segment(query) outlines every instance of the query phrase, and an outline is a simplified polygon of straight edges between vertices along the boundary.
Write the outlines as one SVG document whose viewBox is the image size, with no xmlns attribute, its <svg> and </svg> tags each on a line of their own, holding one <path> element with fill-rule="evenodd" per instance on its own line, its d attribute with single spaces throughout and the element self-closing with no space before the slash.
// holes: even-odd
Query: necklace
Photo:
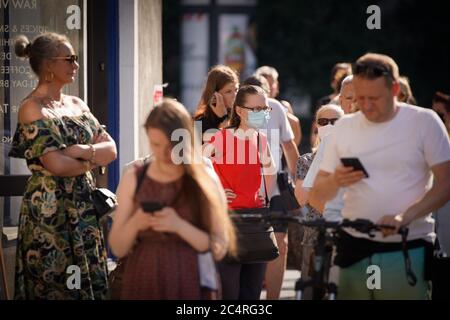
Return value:
<svg viewBox="0 0 450 320">
<path fill-rule="evenodd" d="M 57 100 L 53 98 L 48 95 L 48 92 L 41 92 L 39 88 L 35 89 L 30 97 L 34 98 L 41 101 L 42 104 L 47 106 L 52 109 L 59 109 L 63 107 L 64 107 L 64 103 L 65 95 L 61 93 L 60 94 L 60 98 L 61 99 Z M 43 90 L 46 91 L 48 90 Z"/>
<path fill-rule="evenodd" d="M 64 100 L 64 96 L 61 97 L 61 100 L 56 100 L 51 98 L 47 96 L 41 97 L 43 96 L 37 96 L 31 95 L 30 98 L 33 98 L 37 100 L 44 106 L 48 108 L 53 110 L 60 109 L 65 107 Z"/>
<path fill-rule="evenodd" d="M 43 98 L 43 99 L 47 105 L 51 106 L 52 109 L 60 109 L 64 107 L 64 96 L 62 95 L 60 100 L 56 100 L 49 97 L 48 96 Z"/>
</svg>

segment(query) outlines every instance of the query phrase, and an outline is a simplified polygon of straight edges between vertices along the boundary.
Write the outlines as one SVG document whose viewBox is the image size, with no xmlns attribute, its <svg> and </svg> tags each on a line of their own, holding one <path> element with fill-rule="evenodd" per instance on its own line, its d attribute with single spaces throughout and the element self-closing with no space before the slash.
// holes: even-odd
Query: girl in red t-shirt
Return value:
<svg viewBox="0 0 450 320">
<path fill-rule="evenodd" d="M 260 191 L 263 182 L 270 197 L 276 180 L 276 170 L 270 154 L 266 137 L 263 133 L 259 133 L 257 129 L 266 129 L 270 113 L 265 92 L 261 88 L 254 86 L 244 86 L 238 91 L 233 108 L 229 127 L 218 132 L 212 137 L 209 145 L 205 146 L 205 152 L 210 152 L 215 170 L 219 177 L 226 192 L 229 209 L 259 208 L 265 205 L 264 201 L 265 195 Z M 219 268 L 222 279 L 223 299 L 237 299 L 242 300 L 259 299 L 261 292 L 266 267 L 266 263 L 256 263 L 248 264 L 221 262 Z M 262 170 L 264 174 L 264 183 L 262 179 Z"/>
</svg>

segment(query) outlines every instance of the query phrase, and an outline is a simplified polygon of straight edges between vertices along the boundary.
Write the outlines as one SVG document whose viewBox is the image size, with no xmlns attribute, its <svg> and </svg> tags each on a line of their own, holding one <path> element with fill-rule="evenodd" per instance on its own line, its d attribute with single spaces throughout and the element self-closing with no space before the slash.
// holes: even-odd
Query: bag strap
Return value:
<svg viewBox="0 0 450 320">
<path fill-rule="evenodd" d="M 134 194 L 136 195 L 137 194 L 142 183 L 146 175 L 146 172 L 150 164 L 150 157 L 149 157 L 145 159 L 144 160 L 144 164 L 142 170 L 139 174 L 137 178 L 137 181 Z"/>
<path fill-rule="evenodd" d="M 415 286 L 417 282 L 417 278 L 413 270 L 412 271 L 411 261 L 408 250 L 407 243 L 407 239 L 409 230 L 410 229 L 407 228 L 403 229 L 401 233 L 402 239 L 402 251 L 404 258 L 406 277 L 407 275 L 407 280 L 410 286 Z"/>
<path fill-rule="evenodd" d="M 260 148 L 260 134 L 258 131 L 257 136 L 257 143 L 259 158 L 261 170 L 262 178 L 264 186 L 266 206 L 270 206 L 267 190 L 265 178 L 263 165 L 262 162 L 262 152 Z"/>
</svg>

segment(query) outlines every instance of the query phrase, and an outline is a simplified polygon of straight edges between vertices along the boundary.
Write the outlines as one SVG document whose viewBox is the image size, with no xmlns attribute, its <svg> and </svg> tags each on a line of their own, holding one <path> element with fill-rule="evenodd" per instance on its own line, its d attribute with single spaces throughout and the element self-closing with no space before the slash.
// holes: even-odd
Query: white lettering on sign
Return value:
<svg viewBox="0 0 450 320">
<path fill-rule="evenodd" d="M 0 52 L 0 59 L 3 60 L 11 60 L 11 52 Z"/>
<path fill-rule="evenodd" d="M 3 74 L 24 74 L 31 73 L 31 67 L 27 66 L 0 66 L 0 73 Z"/>
<path fill-rule="evenodd" d="M 0 80 L 0 88 L 33 88 L 37 86 L 37 80 Z"/>
<path fill-rule="evenodd" d="M 14 43 L 14 39 L 8 39 L 0 38 L 0 46 L 12 46 Z M 3 25 L 0 25 L 0 29 L 3 28 Z M 1 29 L 0 31 L 1 33 Z"/>
<path fill-rule="evenodd" d="M 28 33 L 43 33 L 48 32 L 48 27 L 43 25 L 0 25 L 0 32 L 10 32 L 17 33 L 15 32 Z M 14 41 L 13 39 L 9 39 L 13 41 L 9 41 L 5 40 L 0 43 L 3 45 L 13 45 Z"/>
<path fill-rule="evenodd" d="M 6 104 L 2 104 L 4 105 L 0 105 L 0 113 L 7 113 L 8 111 L 8 106 L 10 105 Z"/>
<path fill-rule="evenodd" d="M 9 25 L 0 25 L 0 32 L 5 32 L 5 33 L 9 32 Z"/>
<path fill-rule="evenodd" d="M 11 106 L 8 104 L 3 103 L 5 104 L 0 104 L 0 113 L 5 114 L 9 112 L 12 113 L 17 113 L 19 109 L 19 107 L 15 105 L 11 105 Z"/>
<path fill-rule="evenodd" d="M 23 33 L 44 33 L 49 31 L 48 28 L 48 26 L 40 25 L 20 25 L 20 32 Z"/>
<path fill-rule="evenodd" d="M 14 137 L 8 136 L 3 136 L 1 140 L 1 143 L 6 144 L 12 144 L 13 138 Z"/>
<path fill-rule="evenodd" d="M 14 9 L 36 9 L 37 7 L 37 0 L 0 0 L 0 9 L 8 9 L 8 7 L 12 7 Z"/>
</svg>

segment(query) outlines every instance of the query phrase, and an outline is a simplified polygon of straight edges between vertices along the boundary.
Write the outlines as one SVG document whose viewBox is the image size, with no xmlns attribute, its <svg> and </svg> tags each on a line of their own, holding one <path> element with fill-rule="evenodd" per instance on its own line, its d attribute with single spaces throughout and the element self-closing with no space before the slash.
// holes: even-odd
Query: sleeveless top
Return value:
<svg viewBox="0 0 450 320">
<path fill-rule="evenodd" d="M 177 235 L 170 233 L 163 233 L 149 230 L 138 233 L 137 242 L 131 253 L 126 257 L 121 294 L 121 299 L 166 300 L 189 300 L 212 299 L 213 295 L 205 292 L 200 287 L 198 268 L 197 251 Z M 162 183 L 154 180 L 146 174 L 135 196 L 137 204 L 141 202 L 157 202 L 174 208 L 180 217 L 192 223 L 194 219 L 191 210 L 187 205 L 182 192 L 183 182 L 183 177 L 170 183 Z M 142 166 L 135 171 L 138 178 L 146 167 Z"/>
</svg>

